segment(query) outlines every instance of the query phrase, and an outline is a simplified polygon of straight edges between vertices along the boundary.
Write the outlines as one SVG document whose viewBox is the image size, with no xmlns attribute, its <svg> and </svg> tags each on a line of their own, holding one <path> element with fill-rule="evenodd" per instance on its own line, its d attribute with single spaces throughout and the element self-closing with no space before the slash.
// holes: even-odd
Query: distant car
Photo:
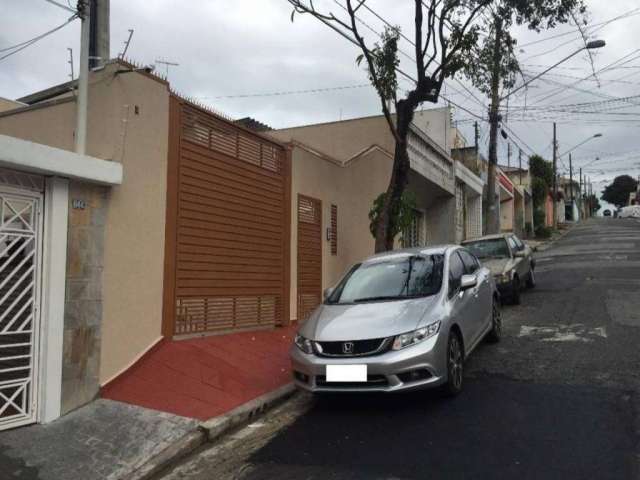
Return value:
<svg viewBox="0 0 640 480">
<path fill-rule="evenodd" d="M 630 205 L 632 206 L 628 206 L 622 207 L 619 213 L 619 218 L 640 218 L 640 205 Z"/>
<path fill-rule="evenodd" d="M 325 290 L 325 300 L 300 326 L 290 353 L 294 382 L 297 387 L 313 392 L 394 392 L 442 386 L 448 394 L 456 394 L 462 390 L 464 360 L 485 336 L 494 341 L 499 341 L 502 331 L 499 298 L 490 270 L 482 265 L 469 251 L 459 246 L 451 245 L 393 251 L 371 257 L 355 265 L 334 288 Z"/>
<path fill-rule="evenodd" d="M 608 217 L 610 217 L 612 214 L 611 210 L 607 209 L 606 208 L 603 212 L 603 216 Z"/>
<path fill-rule="evenodd" d="M 486 266 L 491 270 L 502 299 L 516 305 L 520 303 L 520 292 L 524 287 L 531 288 L 535 287 L 535 261 L 533 257 L 533 250 L 512 233 L 505 233 L 486 236 L 461 242 L 463 246 L 467 248 Z"/>
</svg>

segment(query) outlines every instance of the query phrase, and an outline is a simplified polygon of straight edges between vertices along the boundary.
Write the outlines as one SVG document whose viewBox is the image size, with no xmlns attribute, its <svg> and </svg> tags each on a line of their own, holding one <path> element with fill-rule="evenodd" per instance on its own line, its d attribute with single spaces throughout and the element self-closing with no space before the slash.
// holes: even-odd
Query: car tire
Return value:
<svg viewBox="0 0 640 480">
<path fill-rule="evenodd" d="M 500 302 L 494 298 L 492 304 L 492 327 L 487 336 L 487 340 L 492 343 L 498 343 L 502 336 L 502 320 L 500 308 Z"/>
<path fill-rule="evenodd" d="M 531 266 L 530 271 L 527 280 L 526 285 L 528 289 L 533 289 L 536 285 L 536 283 L 534 270 Z"/>
<path fill-rule="evenodd" d="M 452 330 L 449 335 L 447 347 L 447 354 L 446 358 L 447 370 L 447 380 L 443 387 L 444 393 L 448 396 L 455 396 L 460 393 L 462 389 L 464 368 L 464 356 L 463 345 L 459 335 L 457 332 Z"/>
<path fill-rule="evenodd" d="M 512 290 L 511 295 L 511 303 L 514 305 L 520 305 L 521 301 L 520 297 L 521 289 L 520 280 L 518 276 L 517 275 L 513 277 L 511 289 Z"/>
</svg>

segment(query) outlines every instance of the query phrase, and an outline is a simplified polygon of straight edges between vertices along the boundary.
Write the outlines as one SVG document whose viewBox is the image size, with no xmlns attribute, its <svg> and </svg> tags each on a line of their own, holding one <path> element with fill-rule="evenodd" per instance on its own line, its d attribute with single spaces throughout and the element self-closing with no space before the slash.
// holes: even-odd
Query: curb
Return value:
<svg viewBox="0 0 640 480">
<path fill-rule="evenodd" d="M 232 430 L 253 420 L 294 395 L 296 389 L 292 382 L 258 397 L 222 415 L 203 422 L 193 431 L 188 433 L 159 453 L 149 459 L 132 472 L 122 477 L 121 480 L 150 480 L 156 475 L 177 461 L 187 456 L 201 446 L 209 442 L 214 442 Z"/>
<path fill-rule="evenodd" d="M 560 240 L 565 236 L 571 231 L 572 231 L 575 226 L 575 224 L 565 229 L 555 237 L 542 242 L 539 246 L 538 244 L 536 251 L 541 252 L 545 251 L 549 248 L 555 243 Z"/>
<path fill-rule="evenodd" d="M 148 480 L 166 468 L 174 462 L 183 458 L 205 443 L 207 439 L 204 431 L 198 429 L 188 433 L 159 453 L 149 459 L 134 471 L 124 476 L 121 480 Z"/>
<path fill-rule="evenodd" d="M 295 393 L 296 389 L 292 382 L 273 391 L 263 395 L 238 407 L 223 415 L 204 422 L 199 426 L 207 436 L 207 441 L 212 442 L 218 439 L 230 430 L 238 426 L 248 423 L 258 416 L 289 398 Z"/>
</svg>

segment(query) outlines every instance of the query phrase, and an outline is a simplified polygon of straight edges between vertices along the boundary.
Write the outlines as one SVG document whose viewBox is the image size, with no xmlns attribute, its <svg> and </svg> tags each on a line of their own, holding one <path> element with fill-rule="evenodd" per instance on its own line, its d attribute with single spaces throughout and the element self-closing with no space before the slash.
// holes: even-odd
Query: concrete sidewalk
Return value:
<svg viewBox="0 0 640 480">
<path fill-rule="evenodd" d="M 186 434 L 197 428 L 198 424 L 196 420 L 105 399 L 99 399 L 47 425 L 36 425 L 0 432 L 0 480 L 114 480 L 122 478 L 180 439 Z"/>
<path fill-rule="evenodd" d="M 0 480 L 110 480 L 147 478 L 173 460 L 208 440 L 212 440 L 268 409 L 293 393 L 288 354 L 296 326 L 268 330 L 163 342 L 102 391 L 103 399 L 98 400 L 47 425 L 36 425 L 0 432 Z"/>
</svg>

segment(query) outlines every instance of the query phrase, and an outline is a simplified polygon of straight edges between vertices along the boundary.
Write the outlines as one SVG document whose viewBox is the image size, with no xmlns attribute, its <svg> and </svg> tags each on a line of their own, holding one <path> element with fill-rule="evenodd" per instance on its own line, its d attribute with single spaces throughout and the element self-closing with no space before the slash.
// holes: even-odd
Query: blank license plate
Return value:
<svg viewBox="0 0 640 480">
<path fill-rule="evenodd" d="M 367 365 L 326 365 L 326 382 L 367 382 Z"/>
</svg>

